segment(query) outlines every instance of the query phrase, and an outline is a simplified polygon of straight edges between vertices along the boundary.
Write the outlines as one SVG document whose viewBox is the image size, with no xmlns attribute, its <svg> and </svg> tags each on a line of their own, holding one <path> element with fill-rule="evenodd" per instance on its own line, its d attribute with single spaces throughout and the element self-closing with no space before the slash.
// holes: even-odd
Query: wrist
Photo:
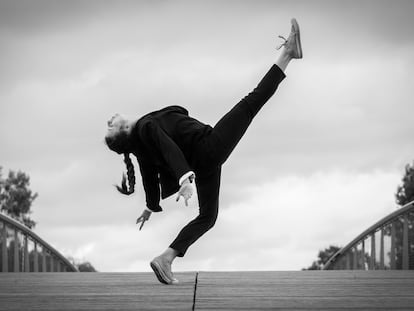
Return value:
<svg viewBox="0 0 414 311">
<path fill-rule="evenodd" d="M 195 176 L 195 173 L 192 171 L 190 171 L 188 172 L 182 176 L 179 180 L 179 184 L 180 186 L 186 181 L 190 182 L 190 183 L 194 180 Z"/>
<path fill-rule="evenodd" d="M 189 179 L 188 178 L 184 180 L 181 184 L 181 186 L 183 186 L 191 183 Z"/>
</svg>

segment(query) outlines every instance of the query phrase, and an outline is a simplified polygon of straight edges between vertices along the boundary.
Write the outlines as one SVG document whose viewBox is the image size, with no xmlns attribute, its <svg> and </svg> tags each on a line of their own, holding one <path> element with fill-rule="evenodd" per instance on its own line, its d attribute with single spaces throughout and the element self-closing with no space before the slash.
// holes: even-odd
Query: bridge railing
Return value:
<svg viewBox="0 0 414 311">
<path fill-rule="evenodd" d="M 1 272 L 78 272 L 77 268 L 54 248 L 27 227 L 7 215 L 0 213 L 0 266 Z"/>
<path fill-rule="evenodd" d="M 324 270 L 384 270 L 388 269 L 395 270 L 399 269 L 406 270 L 414 269 L 414 200 L 379 221 L 362 233 L 331 257 L 324 266 Z"/>
</svg>

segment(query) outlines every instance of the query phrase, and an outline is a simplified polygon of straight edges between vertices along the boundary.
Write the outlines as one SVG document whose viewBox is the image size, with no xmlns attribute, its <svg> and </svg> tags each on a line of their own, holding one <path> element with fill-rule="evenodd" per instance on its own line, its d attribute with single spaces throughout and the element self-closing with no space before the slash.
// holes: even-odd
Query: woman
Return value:
<svg viewBox="0 0 414 311">
<path fill-rule="evenodd" d="M 237 144 L 260 109 L 275 92 L 279 84 L 285 77 L 284 71 L 291 60 L 302 58 L 299 27 L 296 20 L 292 18 L 290 35 L 281 46 L 283 49 L 279 57 L 255 89 L 234 107 L 213 127 L 204 124 L 189 116 L 187 110 L 178 106 L 171 106 L 148 114 L 137 120 L 127 119 L 116 113 L 108 122 L 108 131 L 105 138 L 108 147 L 119 154 L 123 154 L 127 169 L 128 185 L 124 174 L 121 188 L 116 186 L 121 193 L 128 195 L 134 192 L 135 179 L 134 168 L 129 155 L 131 153 L 137 157 L 146 196 L 146 208 L 137 220 L 137 224 L 141 223 L 140 230 L 153 212 L 159 212 L 163 209 L 159 206 L 159 201 L 177 192 L 177 202 L 182 196 L 186 205 L 193 193 L 193 186 L 195 182 L 199 203 L 199 215 L 182 229 L 176 238 L 162 254 L 152 260 L 150 264 L 160 282 L 166 284 L 174 284 L 178 282 L 171 273 L 171 264 L 176 257 L 183 257 L 190 246 L 214 225 L 218 214 L 221 167 Z"/>
</svg>

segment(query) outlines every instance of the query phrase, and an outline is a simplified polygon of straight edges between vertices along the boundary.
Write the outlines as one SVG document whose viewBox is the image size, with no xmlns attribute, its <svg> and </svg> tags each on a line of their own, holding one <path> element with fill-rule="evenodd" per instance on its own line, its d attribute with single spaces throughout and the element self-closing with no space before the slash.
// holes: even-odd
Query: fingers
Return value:
<svg viewBox="0 0 414 311">
<path fill-rule="evenodd" d="M 145 221 L 146 220 L 143 220 L 139 229 L 140 231 L 144 225 Z"/>
<path fill-rule="evenodd" d="M 188 206 L 188 201 L 192 196 L 192 191 L 188 189 L 187 188 L 187 192 L 186 190 L 180 191 L 179 190 L 176 200 L 177 203 L 179 201 L 181 196 L 185 199 L 184 200 L 185 206 Z"/>
<path fill-rule="evenodd" d="M 142 219 L 143 221 L 143 219 L 142 215 L 141 217 L 137 218 L 136 223 L 137 225 Z"/>
<path fill-rule="evenodd" d="M 184 198 L 185 206 L 188 206 L 188 201 L 191 197 L 191 195 L 185 195 L 181 194 L 176 198 L 176 202 L 178 202 L 181 196 Z"/>
</svg>

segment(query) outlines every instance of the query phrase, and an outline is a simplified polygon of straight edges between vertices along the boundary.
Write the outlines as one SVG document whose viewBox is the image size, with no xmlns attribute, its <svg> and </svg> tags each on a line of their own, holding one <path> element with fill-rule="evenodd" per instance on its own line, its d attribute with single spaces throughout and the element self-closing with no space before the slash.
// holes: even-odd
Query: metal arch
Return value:
<svg viewBox="0 0 414 311">
<path fill-rule="evenodd" d="M 47 249 L 54 255 L 58 258 L 72 270 L 72 272 L 78 272 L 78 270 L 71 262 L 52 246 L 41 238 L 35 233 L 27 227 L 10 217 L 2 213 L 0 213 L 0 220 L 19 230 L 28 236 L 29 236 L 43 247 Z"/>
<path fill-rule="evenodd" d="M 329 269 L 332 264 L 343 254 L 363 240 L 368 236 L 374 233 L 379 229 L 389 223 L 390 223 L 402 215 L 408 213 L 406 212 L 414 211 L 414 201 L 411 201 L 402 207 L 383 218 L 370 227 L 359 235 L 349 243 L 341 249 L 334 254 L 326 263 L 323 268 L 323 270 Z"/>
</svg>

